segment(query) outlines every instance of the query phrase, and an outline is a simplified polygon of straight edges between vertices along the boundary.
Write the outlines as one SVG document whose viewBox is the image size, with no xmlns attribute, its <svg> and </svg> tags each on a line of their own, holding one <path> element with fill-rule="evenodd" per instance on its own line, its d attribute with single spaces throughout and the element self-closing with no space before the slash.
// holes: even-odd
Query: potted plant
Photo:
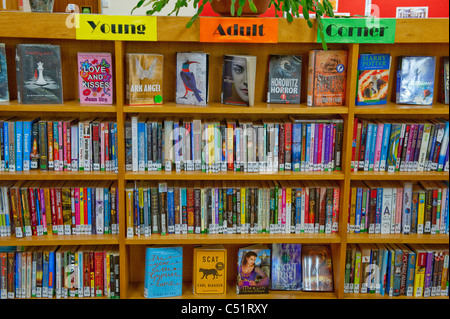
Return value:
<svg viewBox="0 0 450 319">
<path fill-rule="evenodd" d="M 274 6 L 277 18 L 280 11 L 290 23 L 294 17 L 300 17 L 301 13 L 311 29 L 313 25 L 309 15 L 315 14 L 315 16 L 322 41 L 322 47 L 326 50 L 327 46 L 324 40 L 322 17 L 325 16 L 334 17 L 333 8 L 329 0 L 203 0 L 201 3 L 200 0 L 175 0 L 174 7 L 169 15 L 174 13 L 178 15 L 180 8 L 187 7 L 190 1 L 192 5 L 197 10 L 187 24 L 187 28 L 191 27 L 194 21 L 199 17 L 203 11 L 205 3 L 210 3 L 213 10 L 221 15 L 225 15 L 229 12 L 228 16 L 241 16 L 258 15 L 264 13 L 269 7 Z M 146 11 L 146 15 L 151 15 L 162 10 L 165 6 L 169 4 L 169 0 L 139 0 L 131 13 L 133 13 L 135 9 L 146 6 L 151 6 L 151 9 Z M 229 7 L 229 11 L 225 12 L 217 8 Z"/>
</svg>

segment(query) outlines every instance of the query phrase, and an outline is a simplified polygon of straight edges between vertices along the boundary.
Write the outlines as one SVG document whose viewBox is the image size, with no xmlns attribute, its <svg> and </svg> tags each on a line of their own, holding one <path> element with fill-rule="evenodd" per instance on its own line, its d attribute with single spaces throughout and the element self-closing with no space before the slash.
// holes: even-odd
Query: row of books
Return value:
<svg viewBox="0 0 450 319">
<path fill-rule="evenodd" d="M 352 233 L 385 234 L 449 234 L 449 182 L 422 182 L 415 184 L 408 182 L 403 183 L 392 181 L 388 182 L 372 181 L 361 182 L 356 181 L 352 183 L 349 209 L 348 232 Z"/>
<path fill-rule="evenodd" d="M 393 297 L 399 296 L 420 297 L 448 296 L 449 292 L 449 261 L 449 252 L 448 245 L 394 244 L 351 244 L 347 249 L 344 293 L 377 294 Z"/>
<path fill-rule="evenodd" d="M 268 181 L 256 182 L 250 182 L 240 185 L 235 182 L 204 182 L 200 181 L 192 183 L 172 182 L 155 184 L 143 182 L 131 182 L 126 185 L 126 203 L 127 237 L 174 234 L 220 234 L 271 233 L 334 233 L 338 231 L 340 189 L 337 183 L 321 181 L 313 182 Z"/>
<path fill-rule="evenodd" d="M 73 298 L 91 298 L 100 297 L 114 299 L 120 299 L 120 276 L 119 248 L 111 245 L 96 245 L 91 246 L 79 246 L 15 247 L 6 250 L 0 248 L 0 274 L 1 280 L 0 291 L 1 299 L 42 298 L 54 298 L 58 299 Z"/>
<path fill-rule="evenodd" d="M 237 272 L 236 293 L 240 295 L 247 294 L 267 294 L 270 290 L 295 291 L 333 291 L 332 255 L 329 245 L 273 244 L 271 248 L 266 245 L 253 245 L 239 248 L 237 254 Z M 162 247 L 151 246 L 146 248 L 145 265 L 144 298 L 155 298 L 179 296 L 183 294 L 183 247 L 174 247 L 170 246 Z M 222 245 L 204 245 L 193 248 L 193 293 L 197 295 L 227 294 L 227 269 L 230 263 L 227 259 L 227 249 Z"/>
<path fill-rule="evenodd" d="M 158 170 L 173 171 L 200 171 L 208 173 L 216 173 L 224 171 L 259 172 L 297 171 L 327 171 L 342 170 L 343 120 L 338 118 L 312 119 L 298 119 L 294 118 L 284 121 L 257 121 L 225 120 L 221 121 L 183 120 L 168 119 L 163 121 L 139 118 L 139 116 L 133 116 L 130 121 L 125 123 L 126 171 L 154 171 Z"/>
<path fill-rule="evenodd" d="M 0 117 L 0 171 L 28 171 L 32 170 L 53 171 L 118 171 L 118 142 L 117 123 L 111 122 L 104 118 L 95 118 L 83 120 L 62 118 L 46 119 L 32 118 Z"/>
<path fill-rule="evenodd" d="M 386 171 L 391 173 L 396 172 L 449 171 L 449 121 L 444 119 L 440 119 L 425 121 L 388 121 L 376 120 L 374 121 L 355 118 L 354 123 L 352 157 L 351 167 L 353 171 Z"/>
<path fill-rule="evenodd" d="M 4 181 L 0 183 L 0 237 L 13 236 L 20 238 L 33 236 L 54 235 L 112 234 L 119 234 L 118 199 L 117 187 L 111 182 L 95 181 L 82 183 L 70 181 L 53 182 L 23 181 L 16 182 Z"/>
<path fill-rule="evenodd" d="M 18 96 L 19 103 L 27 104 L 31 103 L 40 104 L 63 103 L 63 95 L 60 46 L 56 45 L 18 44 L 16 48 L 16 61 Z M 309 50 L 307 104 L 311 106 L 334 105 L 344 105 L 345 101 L 348 54 L 347 50 Z M 163 72 L 164 56 L 159 54 L 130 53 L 126 55 L 126 104 L 133 105 L 163 104 Z M 400 56 L 398 60 L 397 85 L 397 104 L 433 104 L 436 57 L 430 56 Z M 77 64 L 78 83 L 80 102 L 84 104 L 113 104 L 113 73 L 111 53 L 78 53 Z M 199 52 L 176 52 L 176 95 L 175 100 L 177 104 L 206 105 L 209 100 L 209 53 Z M 223 61 L 221 103 L 235 105 L 254 106 L 257 56 L 240 55 L 224 54 Z M 268 61 L 268 80 L 267 103 L 300 104 L 302 61 L 302 55 L 270 55 Z M 389 54 L 360 54 L 358 65 L 358 87 L 356 99 L 356 105 L 386 104 L 387 96 L 391 66 L 391 58 Z M 4 44 L 0 44 L 0 101 L 9 100 L 6 58 Z M 441 83 L 448 79 L 448 57 L 442 57 L 441 68 Z M 448 103 L 448 87 L 442 84 L 441 95 L 444 103 Z"/>
</svg>

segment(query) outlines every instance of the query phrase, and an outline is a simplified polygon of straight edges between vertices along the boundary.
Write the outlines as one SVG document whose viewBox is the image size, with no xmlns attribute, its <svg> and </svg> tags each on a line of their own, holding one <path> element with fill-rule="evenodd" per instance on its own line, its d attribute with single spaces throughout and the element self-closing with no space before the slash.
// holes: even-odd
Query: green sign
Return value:
<svg viewBox="0 0 450 319">
<path fill-rule="evenodd" d="M 329 43 L 395 43 L 396 19 L 383 19 L 371 17 L 369 18 L 331 18 L 323 19 L 323 30 L 326 42 Z M 318 30 L 317 42 L 321 42 L 320 32 Z"/>
</svg>

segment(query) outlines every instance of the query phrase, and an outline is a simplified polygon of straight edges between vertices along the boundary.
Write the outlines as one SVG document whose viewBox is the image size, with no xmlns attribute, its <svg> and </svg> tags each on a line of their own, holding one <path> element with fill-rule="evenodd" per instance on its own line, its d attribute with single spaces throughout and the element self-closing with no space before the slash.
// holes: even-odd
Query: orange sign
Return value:
<svg viewBox="0 0 450 319">
<path fill-rule="evenodd" d="M 211 42 L 234 43 L 278 43 L 278 19 L 274 18 L 207 18 L 200 17 L 200 42 Z"/>
</svg>

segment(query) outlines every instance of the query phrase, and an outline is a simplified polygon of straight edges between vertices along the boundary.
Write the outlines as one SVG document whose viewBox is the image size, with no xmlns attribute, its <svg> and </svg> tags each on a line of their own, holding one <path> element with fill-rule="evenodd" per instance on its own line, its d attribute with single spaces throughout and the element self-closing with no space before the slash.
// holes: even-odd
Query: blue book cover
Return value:
<svg viewBox="0 0 450 319">
<path fill-rule="evenodd" d="M 144 291 L 144 298 L 155 298 L 179 296 L 182 295 L 183 260 L 183 247 L 146 247 L 145 266 Z"/>
<path fill-rule="evenodd" d="M 110 233 L 110 228 L 108 227 L 110 224 L 110 217 L 111 207 L 110 192 L 108 188 L 104 188 L 104 233 Z"/>
<path fill-rule="evenodd" d="M 388 152 L 390 143 L 391 127 L 392 127 L 391 123 L 384 123 L 383 141 L 382 146 L 380 161 L 380 171 L 386 171 L 387 165 L 388 159 L 387 161 L 388 156 Z"/>
<path fill-rule="evenodd" d="M 88 187 L 87 190 L 87 202 L 88 208 L 87 206 L 88 220 L 88 225 L 86 226 L 89 230 L 88 231 L 90 235 L 92 233 L 95 234 L 97 233 L 95 229 L 92 229 L 92 192 L 92 188 Z"/>
<path fill-rule="evenodd" d="M 282 290 L 297 291 L 302 290 L 301 247 L 301 244 L 279 244 L 277 243 L 272 245 L 271 280 L 271 290 Z"/>
<path fill-rule="evenodd" d="M 312 130 L 311 123 L 310 123 L 307 124 L 306 137 L 306 145 L 305 149 L 306 149 L 305 159 L 305 163 L 304 167 L 306 171 L 309 171 L 310 163 L 312 160 L 310 155 L 311 145 L 310 140 L 311 142 L 311 128 Z"/>
<path fill-rule="evenodd" d="M 362 204 L 362 193 L 363 189 L 361 188 L 357 188 L 356 208 L 355 219 L 355 233 L 360 233 L 361 227 L 361 222 Z"/>
<path fill-rule="evenodd" d="M 394 268 L 393 275 L 394 273 L 393 284 L 393 296 L 399 296 L 400 294 L 401 282 L 402 270 L 403 258 L 403 254 L 402 250 L 397 247 L 396 245 L 392 245 L 395 251 L 394 252 Z"/>
<path fill-rule="evenodd" d="M 145 124 L 147 123 L 142 122 L 138 122 L 138 170 L 140 171 L 144 171 L 145 169 L 145 155 L 146 151 L 145 136 L 146 136 L 145 131 L 146 133 Z"/>
<path fill-rule="evenodd" d="M 386 104 L 387 102 L 388 88 L 391 60 L 390 54 L 360 54 L 358 60 L 358 83 L 356 101 L 356 105 L 373 105 Z"/>
<path fill-rule="evenodd" d="M 414 281 L 416 262 L 416 258 L 417 258 L 416 254 L 413 250 L 409 249 L 407 268 L 406 279 L 406 284 L 405 288 L 406 296 L 411 297 L 414 295 Z"/>
<path fill-rule="evenodd" d="M 167 191 L 167 203 L 168 223 L 168 233 L 170 234 L 174 234 L 175 232 L 175 209 L 174 194 L 174 190 L 171 186 Z"/>
<path fill-rule="evenodd" d="M 17 121 L 15 122 L 15 126 L 16 150 L 15 148 L 16 160 L 15 167 L 16 171 L 23 171 L 23 122 L 21 121 Z"/>
<path fill-rule="evenodd" d="M 44 251 L 42 255 L 43 255 L 43 261 L 42 282 L 42 286 L 43 288 L 47 288 L 47 293 L 48 293 L 49 279 L 49 254 Z M 43 294 L 43 297 L 48 297 L 48 294 L 47 295 Z M 44 292 L 46 291 L 44 290 L 43 290 Z"/>
<path fill-rule="evenodd" d="M 399 60 L 397 75 L 397 83 L 396 100 L 398 104 L 432 105 L 433 101 L 436 61 L 436 57 L 432 56 L 401 56 Z"/>
<path fill-rule="evenodd" d="M 382 208 L 383 192 L 383 188 L 379 187 L 381 188 L 377 188 L 377 195 L 376 206 L 375 225 L 375 233 L 380 233 L 381 231 L 381 220 L 382 212 L 383 206 Z"/>
<path fill-rule="evenodd" d="M 30 169 L 31 159 L 32 137 L 32 124 L 37 120 L 27 120 L 23 122 L 23 170 L 25 171 L 29 171 Z"/>
<path fill-rule="evenodd" d="M 49 251 L 49 265 L 48 270 L 49 274 L 49 278 L 53 278 L 52 279 L 56 278 L 55 269 L 55 252 L 53 251 Z M 55 287 L 55 280 L 49 280 L 48 287 L 48 296 L 49 298 L 53 296 Z"/>
<path fill-rule="evenodd" d="M 302 139 L 302 124 L 300 123 L 293 123 L 292 126 L 292 155 L 293 171 L 300 171 L 301 169 L 301 151 L 302 143 L 301 145 Z"/>
<path fill-rule="evenodd" d="M 4 122 L 4 131 L 3 129 L 4 135 L 3 133 L 4 138 L 3 142 L 4 148 L 4 163 L 5 171 L 9 171 L 9 131 L 9 127 L 8 122 Z"/>
<path fill-rule="evenodd" d="M 0 102 L 9 101 L 9 93 L 8 82 L 7 65 L 5 49 L 5 44 L 1 43 L 0 44 Z"/>
<path fill-rule="evenodd" d="M 369 149 L 369 171 L 373 171 L 374 169 L 375 152 L 377 135 L 378 127 L 377 123 L 372 125 L 371 144 L 370 142 L 371 147 Z"/>
<path fill-rule="evenodd" d="M 368 123 L 367 127 L 366 142 L 366 147 L 364 157 L 364 171 L 369 171 L 369 167 L 370 159 L 369 160 L 370 154 L 370 150 L 372 147 L 372 135 L 373 127 L 376 126 L 372 123 Z"/>
<path fill-rule="evenodd" d="M 384 296 L 385 294 L 386 289 L 387 285 L 387 279 L 388 253 L 388 249 L 384 248 L 380 248 L 379 257 L 381 258 L 380 277 L 380 295 Z"/>
</svg>

